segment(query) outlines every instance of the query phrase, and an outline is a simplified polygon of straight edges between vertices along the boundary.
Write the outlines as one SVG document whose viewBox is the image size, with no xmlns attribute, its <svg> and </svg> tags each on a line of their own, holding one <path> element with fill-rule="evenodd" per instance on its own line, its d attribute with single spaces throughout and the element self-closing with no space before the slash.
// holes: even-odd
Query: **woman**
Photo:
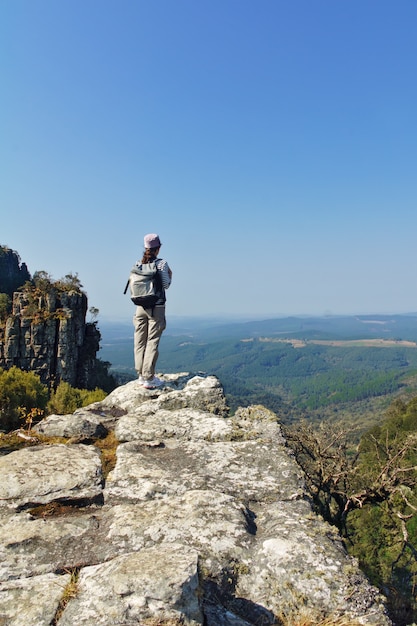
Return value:
<svg viewBox="0 0 417 626">
<path fill-rule="evenodd" d="M 148 390 L 162 385 L 163 381 L 155 376 L 155 368 L 158 356 L 158 347 L 162 333 L 166 326 L 165 309 L 165 291 L 171 285 L 172 272 L 165 260 L 158 258 L 161 244 L 158 234 L 149 234 L 144 237 L 144 245 L 145 249 L 141 263 L 149 263 L 156 260 L 160 285 L 158 289 L 158 300 L 152 308 L 146 309 L 138 305 L 133 319 L 134 327 L 134 349 L 135 369 L 137 370 L 139 383 Z"/>
</svg>

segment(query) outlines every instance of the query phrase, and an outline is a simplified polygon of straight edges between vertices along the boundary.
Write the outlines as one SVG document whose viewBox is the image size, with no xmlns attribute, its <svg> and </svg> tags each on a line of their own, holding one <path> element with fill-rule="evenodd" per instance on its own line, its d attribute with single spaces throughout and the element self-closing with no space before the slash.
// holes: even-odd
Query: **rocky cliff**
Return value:
<svg viewBox="0 0 417 626">
<path fill-rule="evenodd" d="M 275 415 L 258 406 L 241 409 L 228 418 L 225 399 L 217 378 L 183 375 L 166 376 L 163 389 L 146 391 L 135 380 L 113 391 L 104 401 L 76 411 L 73 415 L 48 417 L 37 426 L 38 435 L 68 437 L 66 444 L 38 444 L 0 457 L 1 484 L 0 489 L 0 624 L 11 626 L 137 625 L 248 626 L 291 623 L 289 617 L 308 613 L 310 617 L 349 616 L 354 624 L 389 626 L 381 598 L 346 553 L 336 532 L 312 512 L 301 472 L 287 446 Z M 99 449 L 91 443 L 112 431 L 117 439 L 117 462 L 107 476 Z"/>
<path fill-rule="evenodd" d="M 95 373 L 97 364 L 96 354 L 99 349 L 100 333 L 94 323 L 86 323 L 87 297 L 79 288 L 71 289 L 70 285 L 65 284 L 61 287 L 46 282 L 43 287 L 29 286 L 24 290 L 13 293 L 13 309 L 0 328 L 0 368 L 8 369 L 14 365 L 24 370 L 36 372 L 44 384 L 55 385 L 61 380 L 80 388 L 94 388 L 97 384 Z"/>
</svg>

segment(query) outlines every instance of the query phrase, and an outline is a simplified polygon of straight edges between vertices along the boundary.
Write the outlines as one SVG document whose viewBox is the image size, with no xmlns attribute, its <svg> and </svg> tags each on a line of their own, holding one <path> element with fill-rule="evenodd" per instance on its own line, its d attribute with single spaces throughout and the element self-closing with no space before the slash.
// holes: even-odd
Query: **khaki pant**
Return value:
<svg viewBox="0 0 417 626">
<path fill-rule="evenodd" d="M 166 327 L 165 306 L 155 306 L 153 310 L 153 317 L 151 309 L 145 309 L 138 305 L 133 319 L 134 329 L 134 352 L 135 368 L 140 376 L 141 374 L 145 380 L 149 380 L 153 378 L 155 374 L 155 368 L 159 353 L 158 350 L 159 342 L 163 331 Z"/>
</svg>

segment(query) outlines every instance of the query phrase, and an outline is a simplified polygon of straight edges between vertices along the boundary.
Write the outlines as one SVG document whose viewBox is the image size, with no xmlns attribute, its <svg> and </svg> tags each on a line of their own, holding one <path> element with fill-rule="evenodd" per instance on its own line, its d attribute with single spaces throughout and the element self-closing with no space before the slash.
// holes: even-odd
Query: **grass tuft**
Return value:
<svg viewBox="0 0 417 626">
<path fill-rule="evenodd" d="M 108 475 L 114 468 L 116 464 L 116 451 L 119 444 L 118 440 L 117 440 L 113 431 L 109 431 L 109 432 L 105 438 L 96 440 L 94 444 L 101 452 L 102 466 L 103 476 L 105 480 Z"/>
<path fill-rule="evenodd" d="M 319 617 L 308 612 L 304 614 L 282 615 L 278 616 L 278 622 L 279 626 L 362 626 L 362 623 L 352 617 L 344 616 L 330 616 L 323 618 Z"/>
<path fill-rule="evenodd" d="M 65 586 L 63 590 L 63 594 L 59 603 L 54 617 L 52 621 L 50 626 L 58 626 L 61 617 L 66 607 L 71 600 L 77 596 L 79 587 L 78 582 L 80 568 L 76 567 L 65 570 L 64 569 L 64 573 L 70 573 L 70 580 Z"/>
</svg>

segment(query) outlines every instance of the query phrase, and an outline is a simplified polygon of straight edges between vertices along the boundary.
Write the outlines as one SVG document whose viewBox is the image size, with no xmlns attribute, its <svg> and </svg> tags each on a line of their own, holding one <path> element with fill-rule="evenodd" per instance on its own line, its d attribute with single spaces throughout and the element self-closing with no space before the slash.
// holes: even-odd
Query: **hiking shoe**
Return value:
<svg viewBox="0 0 417 626">
<path fill-rule="evenodd" d="M 157 377 L 155 376 L 150 380 L 145 380 L 142 382 L 142 386 L 147 389 L 152 389 L 159 386 L 163 385 L 163 381 Z"/>
<path fill-rule="evenodd" d="M 142 384 L 146 381 L 145 380 L 141 374 L 139 374 L 138 378 L 138 382 L 141 384 Z"/>
</svg>

